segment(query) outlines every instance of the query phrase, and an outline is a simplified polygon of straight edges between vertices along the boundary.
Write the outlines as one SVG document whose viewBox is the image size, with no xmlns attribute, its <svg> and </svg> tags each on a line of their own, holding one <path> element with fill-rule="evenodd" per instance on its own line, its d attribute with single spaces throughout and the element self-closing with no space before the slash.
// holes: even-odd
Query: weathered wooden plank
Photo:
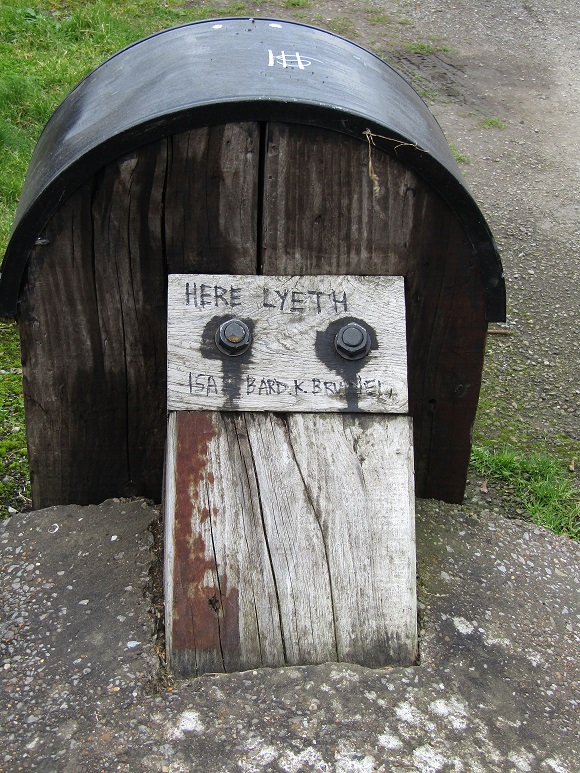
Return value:
<svg viewBox="0 0 580 773">
<path fill-rule="evenodd" d="M 414 508 L 410 419 L 406 417 L 291 414 L 287 417 L 265 413 L 224 414 L 201 412 L 171 413 L 166 473 L 165 511 L 166 525 L 166 630 L 170 663 L 180 675 L 245 669 L 266 665 L 319 663 L 328 660 L 355 662 L 370 666 L 413 663 L 416 655 Z"/>
<path fill-rule="evenodd" d="M 162 480 L 158 460 L 164 443 L 165 410 L 159 394 L 164 387 L 163 373 L 146 372 L 149 362 L 165 362 L 165 340 L 155 321 L 165 316 L 164 286 L 165 272 L 159 250 L 162 229 L 160 216 L 165 164 L 164 142 L 118 161 L 84 187 L 57 212 L 44 236 L 48 243 L 37 248 L 42 255 L 19 308 L 29 434 L 28 439 L 34 506 L 58 502 L 92 502 L 115 494 L 130 495 L 139 492 L 150 496 L 158 491 Z"/>
<path fill-rule="evenodd" d="M 200 128 L 168 137 L 169 154 L 164 205 L 166 262 L 168 273 L 256 273 L 257 237 L 258 183 L 260 132 L 258 123 L 233 123 Z"/>
<path fill-rule="evenodd" d="M 416 643 L 416 616 L 413 461 L 411 419 L 401 416 L 345 415 L 341 416 L 294 414 L 288 417 L 289 440 L 302 481 L 322 532 L 331 582 L 338 659 L 378 667 L 389 663 L 410 664 L 414 662 Z"/>
<path fill-rule="evenodd" d="M 404 285 L 401 277 L 281 277 L 171 274 L 168 280 L 168 410 L 212 410 L 338 411 L 388 413 L 406 413 L 408 409 Z M 243 320 L 251 334 L 249 349 L 233 357 L 221 352 L 216 344 L 216 335 L 221 324 L 233 317 Z M 347 360 L 335 348 L 336 335 L 349 324 L 355 324 L 366 333 L 370 350 L 358 360 Z"/>
<path fill-rule="evenodd" d="M 30 467 L 35 508 L 56 504 L 98 502 L 110 496 L 141 494 L 160 499 L 166 419 L 166 272 L 174 264 L 181 270 L 227 270 L 230 274 L 255 272 L 257 247 L 256 224 L 259 130 L 256 123 L 191 131 L 144 147 L 106 167 L 64 202 L 50 221 L 31 258 L 27 283 L 20 296 L 19 313 Z"/>
<path fill-rule="evenodd" d="M 476 411 L 482 372 L 486 327 L 484 294 L 474 250 L 459 222 L 445 201 L 420 177 L 391 156 L 354 139 L 319 128 L 285 124 L 269 124 L 266 142 L 263 208 L 262 265 L 264 274 L 337 274 L 396 275 L 405 276 L 410 413 L 413 417 L 417 495 L 458 502 L 462 500 L 470 448 L 470 434 Z"/>
<path fill-rule="evenodd" d="M 177 661 L 183 663 L 192 648 L 195 652 L 194 671 L 201 673 L 208 670 L 237 671 L 250 662 L 253 666 L 274 666 L 283 664 L 284 645 L 280 625 L 277 591 L 266 544 L 262 536 L 259 494 L 250 463 L 243 427 L 237 428 L 232 418 L 203 413 L 183 415 L 171 413 L 169 423 L 174 437 L 175 474 L 170 474 L 172 452 L 168 451 L 168 480 L 176 487 L 175 516 L 170 515 L 171 499 L 166 499 L 166 531 L 171 532 L 173 522 L 174 536 L 167 536 L 168 544 L 175 544 L 176 555 L 173 593 L 168 589 L 168 601 L 173 600 L 173 626 L 169 627 L 172 647 Z M 196 523 L 190 515 L 192 506 L 198 516 Z M 245 572 L 246 583 L 240 584 L 239 575 Z M 226 458 L 231 464 L 219 465 Z M 195 647 L 191 648 L 192 634 Z"/>
<path fill-rule="evenodd" d="M 164 181 L 166 170 L 166 142 L 161 142 L 157 147 L 151 146 L 124 158 L 103 170 L 93 194 L 93 251 L 96 310 L 101 341 L 103 382 L 84 386 L 92 392 L 101 388 L 109 411 L 115 411 L 116 431 L 114 438 L 117 458 L 122 456 L 126 469 L 122 490 L 127 494 L 145 492 L 152 497 L 160 485 L 159 452 L 165 441 L 164 423 L 166 416 L 159 394 L 166 384 L 160 367 L 152 369 L 152 363 L 162 365 L 166 358 L 166 346 L 159 328 L 165 315 L 163 291 L 165 272 L 162 256 L 163 225 L 162 220 Z"/>
<path fill-rule="evenodd" d="M 115 446 L 118 436 L 117 408 L 109 406 L 103 383 L 102 345 L 97 318 L 93 269 L 82 262 L 81 256 L 92 253 L 91 185 L 86 185 L 54 216 L 43 234 L 44 243 L 35 248 L 19 307 L 19 320 L 28 452 L 33 504 L 37 508 L 51 504 L 94 501 L 87 497 L 87 492 L 102 500 L 112 480 L 118 487 L 127 477 L 125 457 L 114 459 L 116 453 L 104 454 L 101 449 Z M 91 390 L 91 382 L 100 385 L 96 393 Z"/>
</svg>

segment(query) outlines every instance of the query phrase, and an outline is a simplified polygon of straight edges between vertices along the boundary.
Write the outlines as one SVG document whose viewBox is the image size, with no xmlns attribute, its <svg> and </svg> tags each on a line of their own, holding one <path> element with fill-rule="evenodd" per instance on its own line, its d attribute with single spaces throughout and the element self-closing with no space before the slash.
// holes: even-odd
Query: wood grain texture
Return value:
<svg viewBox="0 0 580 773">
<path fill-rule="evenodd" d="M 249 122 L 196 129 L 153 143 L 105 167 L 58 208 L 33 252 L 19 304 L 29 454 L 34 506 L 96 502 L 110 496 L 141 493 L 159 499 L 165 431 L 165 344 L 167 272 L 297 275 L 327 274 L 394 275 L 405 276 L 410 410 L 413 417 L 417 494 L 455 502 L 462 500 L 470 449 L 470 435 L 480 387 L 486 326 L 484 293 L 475 253 L 455 215 L 432 188 L 392 156 L 372 148 L 370 169 L 367 143 L 314 127 L 274 124 L 263 127 L 264 141 L 260 143 L 260 126 Z"/>
<path fill-rule="evenodd" d="M 165 248 L 168 273 L 256 273 L 259 148 L 259 126 L 254 123 L 238 123 L 205 127 L 170 136 L 168 140 L 167 177 L 164 200 Z"/>
<path fill-rule="evenodd" d="M 480 388 L 486 330 L 484 292 L 474 250 L 457 219 L 441 196 L 396 158 L 369 148 L 369 144 L 318 128 L 283 124 L 269 124 L 266 145 L 262 254 L 263 274 L 335 274 L 396 275 L 405 276 L 410 414 L 413 418 L 417 495 L 455 502 L 462 502 L 470 450 L 470 437 Z"/>
<path fill-rule="evenodd" d="M 169 659 L 173 668 L 182 675 L 247 669 L 262 666 L 343 661 L 378 667 L 391 663 L 412 664 L 416 656 L 414 501 L 410 419 L 406 417 L 384 416 L 236 414 L 171 412 L 166 474 L 168 485 L 165 502 L 166 544 L 174 546 L 166 552 L 166 598 L 173 604 L 166 621 Z"/>
<path fill-rule="evenodd" d="M 170 274 L 168 282 L 168 410 L 270 410 L 274 411 L 408 413 L 404 283 L 401 277 L 354 277 L 350 276 L 282 277 Z M 247 323 L 252 338 L 249 350 L 238 356 L 229 356 L 219 351 L 214 340 L 220 324 L 236 316 Z M 342 327 L 354 321 L 367 331 L 370 349 L 365 357 L 352 361 L 342 358 L 335 348 L 335 340 Z"/>
<path fill-rule="evenodd" d="M 29 457 L 34 508 L 57 504 L 99 502 L 111 496 L 140 494 L 160 499 L 166 423 L 166 290 L 168 266 L 190 271 L 193 266 L 207 270 L 249 274 L 256 271 L 257 230 L 258 128 L 254 123 L 192 131 L 148 145 L 108 166 L 64 202 L 50 221 L 31 257 L 27 283 L 20 296 L 19 313 Z"/>
</svg>

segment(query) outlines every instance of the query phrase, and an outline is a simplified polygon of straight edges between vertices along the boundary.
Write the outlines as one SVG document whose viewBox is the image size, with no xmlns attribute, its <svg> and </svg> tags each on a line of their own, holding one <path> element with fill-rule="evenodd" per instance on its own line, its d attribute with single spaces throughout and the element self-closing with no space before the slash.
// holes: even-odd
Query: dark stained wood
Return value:
<svg viewBox="0 0 580 773">
<path fill-rule="evenodd" d="M 226 413 L 181 411 L 170 413 L 164 505 L 166 536 L 165 578 L 167 651 L 171 668 L 184 677 L 209 672 L 340 661 L 375 667 L 414 664 L 417 649 L 415 571 L 414 504 L 410 418 L 405 416 L 317 414 Z"/>
<path fill-rule="evenodd" d="M 168 137 L 167 181 L 164 204 L 165 246 L 168 273 L 256 273 L 256 256 L 258 191 L 259 129 L 257 123 L 245 124 L 229 124 L 202 128 Z"/>
<path fill-rule="evenodd" d="M 97 502 L 111 496 L 140 494 L 160 499 L 166 423 L 166 274 L 169 269 L 255 274 L 257 253 L 258 127 L 255 123 L 195 130 L 147 146 L 107 166 L 64 202 L 50 221 L 30 260 L 27 282 L 20 296 L 19 314 L 29 455 L 34 506 Z"/>
<path fill-rule="evenodd" d="M 119 483 L 127 478 L 125 453 L 117 455 L 114 449 L 120 431 L 116 421 L 117 406 L 109 401 L 103 386 L 105 379 L 101 340 L 96 309 L 96 297 L 93 266 L 82 260 L 82 255 L 92 255 L 91 185 L 86 185 L 53 218 L 43 236 L 50 243 L 36 248 L 28 273 L 28 281 L 20 302 L 20 328 L 28 452 L 34 507 L 41 507 L 50 504 L 101 500 L 111 481 L 119 493 Z"/>
<path fill-rule="evenodd" d="M 30 466 L 35 507 L 68 502 L 95 502 L 110 496 L 139 493 L 159 499 L 165 430 L 165 386 L 166 272 L 301 274 L 388 274 L 405 276 L 406 288 L 410 407 L 413 418 L 417 494 L 452 501 L 462 501 L 470 447 L 470 437 L 480 386 L 486 328 L 483 287 L 475 253 L 459 221 L 438 193 L 394 157 L 373 147 L 370 168 L 368 143 L 325 130 L 297 125 L 270 124 L 264 144 L 263 181 L 259 181 L 260 127 L 252 122 L 196 129 L 150 144 L 105 167 L 58 208 L 33 253 L 19 308 Z"/>
<path fill-rule="evenodd" d="M 158 398 L 165 384 L 161 367 L 164 361 L 166 348 L 161 328 L 165 307 L 165 267 L 162 259 L 163 211 L 163 189 L 166 165 L 166 142 L 160 142 L 105 168 L 96 183 L 93 198 L 93 252 L 96 310 L 102 345 L 104 381 L 101 386 L 108 411 L 115 411 L 115 448 L 120 460 L 126 461 L 121 490 L 127 494 L 145 493 L 152 497 L 160 485 L 158 454 L 164 443 L 164 405 Z"/>
<path fill-rule="evenodd" d="M 474 251 L 457 219 L 439 194 L 395 158 L 372 147 L 370 168 L 368 143 L 321 129 L 297 125 L 271 124 L 267 134 L 263 206 L 262 269 L 265 274 L 380 274 L 405 276 L 406 290 L 410 412 L 413 417 L 417 495 L 458 502 L 463 498 L 470 447 L 470 434 L 479 395 L 486 329 L 484 295 Z"/>
</svg>

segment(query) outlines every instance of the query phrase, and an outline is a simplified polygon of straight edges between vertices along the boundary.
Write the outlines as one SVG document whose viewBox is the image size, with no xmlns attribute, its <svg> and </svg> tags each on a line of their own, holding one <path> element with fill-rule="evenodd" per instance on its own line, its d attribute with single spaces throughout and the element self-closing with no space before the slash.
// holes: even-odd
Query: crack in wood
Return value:
<svg viewBox="0 0 580 773">
<path fill-rule="evenodd" d="M 267 151 L 267 142 L 268 122 L 260 122 L 259 127 L 258 177 L 257 204 L 257 228 L 256 251 L 256 274 L 260 275 L 263 274 L 263 262 L 264 198 Z"/>
<path fill-rule="evenodd" d="M 206 495 L 207 506 L 212 549 L 215 568 L 214 569 L 214 574 L 218 589 L 219 597 L 215 593 L 212 597 L 208 599 L 208 604 L 216 616 L 218 631 L 218 638 L 220 654 L 224 672 L 227 672 L 222 635 L 221 620 L 224 616 L 224 607 L 217 553 L 215 544 L 213 523 L 212 516 L 212 506 L 208 489 Z"/>
<path fill-rule="evenodd" d="M 279 418 L 284 426 L 288 441 L 288 447 L 290 451 L 301 480 L 305 495 L 310 506 L 319 529 L 322 544 L 325 556 L 325 560 L 328 571 L 328 577 L 334 633 L 334 647 L 336 659 L 340 663 L 340 658 L 338 650 L 338 636 L 337 631 L 336 608 L 334 600 L 333 581 L 325 534 L 321 522 L 320 514 L 314 501 L 311 492 L 307 479 L 305 476 L 295 450 L 292 440 L 292 435 L 290 429 L 290 423 L 293 417 L 283 414 L 279 414 Z"/>
<path fill-rule="evenodd" d="M 283 623 L 284 617 L 282 613 L 281 605 L 276 573 L 269 542 L 260 489 L 260 482 L 259 475 L 254 454 L 254 449 L 249 436 L 248 427 L 248 414 L 240 414 L 234 422 L 239 445 L 240 443 L 240 437 L 238 431 L 238 422 L 243 423 L 246 430 L 245 436 L 247 440 L 255 483 L 257 491 L 257 499 L 265 544 L 269 563 L 273 580 L 273 584 L 276 602 L 278 610 L 279 627 L 284 664 L 288 664 L 288 660 L 286 646 Z M 245 463 L 246 456 L 242 452 L 242 457 Z"/>
<path fill-rule="evenodd" d="M 246 456 L 243 452 L 240 440 L 240 434 L 241 429 L 240 422 L 236 422 L 236 417 L 228 416 L 226 417 L 222 416 L 222 421 L 226 422 L 233 428 L 233 432 L 236 439 L 238 451 L 244 467 L 245 477 L 248 485 L 249 497 L 249 501 L 245 503 L 247 510 L 253 509 L 253 504 L 255 498 L 258 502 L 258 507 L 260 507 L 259 489 L 257 498 L 252 497 L 252 489 L 251 480 L 246 461 Z M 254 614 L 254 619 L 258 636 L 257 637 L 260 664 L 264 665 L 264 655 L 262 643 L 262 635 L 256 595 L 254 587 L 252 585 L 252 603 Z M 245 516 L 242 520 L 245 544 L 249 555 L 251 551 L 248 536 L 247 522 Z M 247 428 L 245 428 L 243 435 L 244 441 L 248 443 Z M 253 467 L 252 470 L 255 479 L 255 471 Z M 279 614 L 279 601 L 278 603 L 278 616 Z"/>
</svg>

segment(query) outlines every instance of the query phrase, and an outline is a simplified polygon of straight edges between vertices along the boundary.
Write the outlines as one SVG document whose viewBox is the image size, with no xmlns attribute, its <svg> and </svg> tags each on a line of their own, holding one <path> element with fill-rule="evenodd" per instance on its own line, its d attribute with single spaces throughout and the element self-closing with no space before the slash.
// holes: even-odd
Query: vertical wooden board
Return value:
<svg viewBox="0 0 580 773">
<path fill-rule="evenodd" d="M 470 436 L 480 388 L 486 330 L 484 294 L 473 248 L 450 207 L 430 186 L 393 157 L 373 146 L 369 155 L 369 143 L 317 128 L 296 125 L 270 124 L 268 131 L 265 162 L 262 265 L 264 274 L 313 274 L 324 273 L 405 276 L 410 414 L 413 418 L 417 494 L 458 502 L 462 501 L 470 447 Z"/>
<path fill-rule="evenodd" d="M 177 261 L 187 271 L 193 262 L 203 271 L 256 272 L 256 217 L 258 178 L 257 124 L 202 129 L 202 143 L 197 129 L 178 135 L 174 146 L 195 148 L 184 169 L 170 139 L 150 144 L 102 169 L 59 207 L 47 226 L 29 262 L 28 279 L 21 293 L 18 313 L 23 356 L 23 374 L 33 501 L 36 508 L 57 504 L 98 502 L 110 496 L 141 494 L 160 499 L 166 419 L 166 264 Z"/>
<path fill-rule="evenodd" d="M 309 497 L 289 439 L 286 418 L 270 413 L 243 413 L 238 420 L 245 422 L 259 490 L 264 532 L 276 582 L 287 664 L 319 663 L 337 658 L 335 627 L 332 599 L 332 591 L 324 542 L 313 505 Z"/>
<path fill-rule="evenodd" d="M 24 362 L 29 454 L 35 507 L 72 502 L 85 503 L 103 501 L 107 496 L 141 494 L 158 496 L 165 431 L 165 273 L 160 251 L 161 227 L 161 195 L 164 179 L 165 156 L 163 140 L 119 161 L 81 187 L 54 215 L 32 257 L 28 284 L 21 297 L 19 315 Z M 58 464 L 58 482 L 49 469 Z"/>
<path fill-rule="evenodd" d="M 285 662 L 284 642 L 280 622 L 276 583 L 263 533 L 259 496 L 244 424 L 229 416 L 205 412 L 171 412 L 169 426 L 166 477 L 168 485 L 164 508 L 167 546 L 165 580 L 166 584 L 168 651 L 172 668 L 183 675 L 201 674 L 210 671 L 233 671 L 251 668 L 282 666 Z"/>
<path fill-rule="evenodd" d="M 255 123 L 237 123 L 203 127 L 174 135 L 169 138 L 169 157 L 165 203 L 165 233 L 168 273 L 194 273 L 199 272 L 251 274 L 256 272 L 259 151 L 259 125 Z"/>
<path fill-rule="evenodd" d="M 93 226 L 91 217 L 92 183 L 87 183 L 56 212 L 31 256 L 26 283 L 19 302 L 19 323 L 29 465 L 34 507 L 38 508 L 53 504 L 76 502 L 83 504 L 104 499 L 112 486 L 118 490 L 127 475 L 126 458 L 102 451 L 121 441 L 116 413 L 103 388 L 104 376 L 101 340 L 97 315 L 93 266 L 82 257 L 92 255 Z"/>
<path fill-rule="evenodd" d="M 289 442 L 323 536 L 331 583 L 337 643 L 338 660 L 379 667 L 392 663 L 411 664 L 415 661 L 417 648 L 415 558 L 414 491 L 411 422 L 409 417 L 349 415 L 344 416 L 293 414 L 288 416 Z"/>
<path fill-rule="evenodd" d="M 166 409 L 161 396 L 165 387 L 163 370 L 166 360 L 166 347 L 163 329 L 165 322 L 165 269 L 162 257 L 162 204 L 166 163 L 166 141 L 161 141 L 112 163 L 97 177 L 92 206 L 94 228 L 93 255 L 98 321 L 101 338 L 105 382 L 103 387 L 112 410 L 116 411 L 118 426 L 117 454 L 126 456 L 127 476 L 122 489 L 124 494 L 142 493 L 154 497 L 161 485 L 161 460 L 165 439 Z"/>
<path fill-rule="evenodd" d="M 410 419 L 406 417 L 297 414 L 287 418 L 267 413 L 222 414 L 206 412 L 171 413 L 166 474 L 166 581 L 168 654 L 171 665 L 180 675 L 194 675 L 210 670 L 242 670 L 262 665 L 303 664 L 340 660 L 376 667 L 391 663 L 410 664 L 416 660 L 416 627 L 414 509 Z"/>
<path fill-rule="evenodd" d="M 300 125 L 270 124 L 267 133 L 264 177 L 262 262 L 264 274 L 342 274 L 369 275 L 396 274 L 392 269 L 397 261 L 404 265 L 413 226 L 416 175 L 397 161 L 374 148 L 370 157 L 368 144 L 328 130 Z M 381 159 L 379 191 L 373 178 L 375 170 L 369 167 L 369 157 L 374 164 L 379 155 Z"/>
<path fill-rule="evenodd" d="M 168 428 L 167 445 L 165 520 L 165 569 L 164 576 L 167 617 L 166 622 L 167 645 L 170 663 L 177 672 L 195 673 L 224 671 L 220 637 L 219 611 L 229 606 L 221 597 L 214 559 L 211 554 L 211 532 L 208 539 L 201 517 L 197 519 L 195 531 L 190 514 L 189 497 L 194 497 L 195 505 L 203 508 L 205 503 L 201 499 L 200 483 L 204 482 L 208 447 L 215 435 L 211 418 L 201 414 L 195 415 L 191 432 L 180 430 L 178 423 L 179 415 L 171 414 Z M 187 464 L 182 474 L 178 475 L 180 463 Z M 206 525 L 210 512 L 205 515 Z"/>
<path fill-rule="evenodd" d="M 264 442 L 271 450 L 274 431 L 285 433 L 282 425 L 255 427 L 246 414 L 237 416 L 206 412 L 170 413 L 175 432 L 171 431 L 166 476 L 175 492 L 174 503 L 165 503 L 167 539 L 172 548 L 166 553 L 166 597 L 172 609 L 168 622 L 168 648 L 172 667 L 181 674 L 198 674 L 210 671 L 228 671 L 336 659 L 328 576 L 320 537 L 302 487 L 284 476 L 289 467 L 279 458 L 262 478 Z"/>
</svg>

